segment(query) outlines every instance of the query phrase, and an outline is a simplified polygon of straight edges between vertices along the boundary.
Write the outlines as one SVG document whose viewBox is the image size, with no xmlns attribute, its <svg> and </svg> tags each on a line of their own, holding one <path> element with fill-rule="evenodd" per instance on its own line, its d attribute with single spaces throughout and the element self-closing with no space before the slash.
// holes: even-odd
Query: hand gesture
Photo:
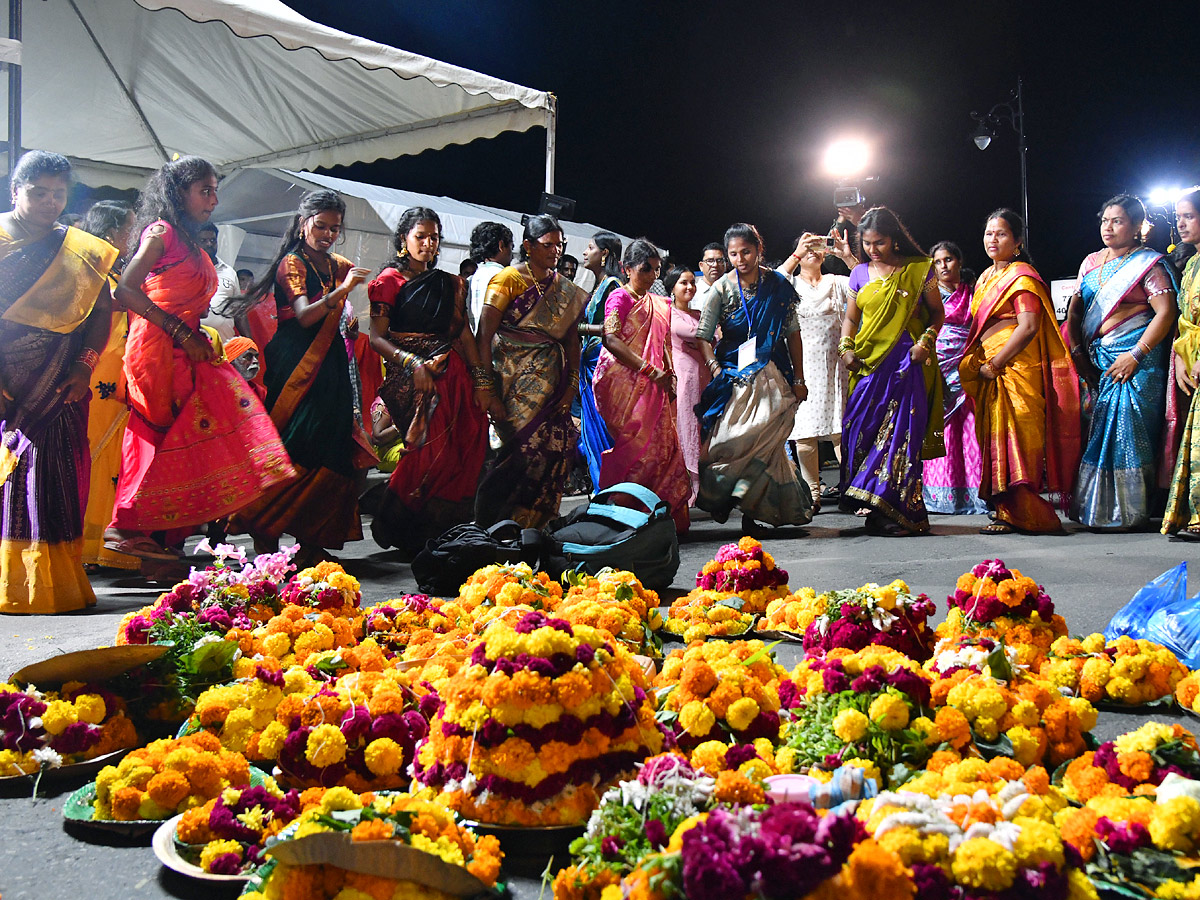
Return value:
<svg viewBox="0 0 1200 900">
<path fill-rule="evenodd" d="M 793 394 L 797 402 L 801 403 L 808 399 L 809 392 L 807 386 L 803 384 L 794 384 L 792 387 Z"/>
<path fill-rule="evenodd" d="M 920 343 L 915 343 L 910 350 L 910 358 L 914 363 L 921 364 L 925 364 L 930 358 L 930 354 L 928 349 Z"/>
<path fill-rule="evenodd" d="M 1177 354 L 1173 354 L 1175 380 L 1177 385 L 1186 395 L 1191 396 L 1196 388 L 1197 383 L 1197 379 L 1192 375 L 1183 358 Z"/>
<path fill-rule="evenodd" d="M 824 239 L 821 235 L 805 232 L 797 241 L 794 253 L 798 258 L 813 249 L 820 248 L 824 249 Z"/>
<path fill-rule="evenodd" d="M 200 333 L 190 330 L 180 345 L 190 361 L 194 363 L 211 362 L 216 358 L 215 350 L 207 337 Z"/>
<path fill-rule="evenodd" d="M 840 258 L 844 256 L 849 256 L 852 252 L 849 243 L 848 236 L 848 232 L 844 233 L 835 227 L 832 227 L 829 234 L 833 238 L 834 244 L 834 248 L 832 254 Z"/>
<path fill-rule="evenodd" d="M 855 354 L 853 350 L 848 350 L 840 356 L 842 362 L 850 373 L 856 372 L 862 367 L 862 363 L 859 357 Z"/>
<path fill-rule="evenodd" d="M 1103 373 L 1119 384 L 1127 382 L 1132 378 L 1138 367 L 1138 362 L 1129 352 L 1119 354 L 1110 367 Z"/>
<path fill-rule="evenodd" d="M 365 282 L 370 275 L 371 270 L 364 267 L 356 266 L 351 268 L 345 277 L 341 285 L 344 291 L 348 292 L 358 285 Z"/>
<path fill-rule="evenodd" d="M 422 363 L 418 363 L 414 368 L 412 374 L 414 387 L 418 392 L 427 393 L 432 391 L 434 387 L 434 382 L 433 377 L 427 366 Z"/>
<path fill-rule="evenodd" d="M 76 403 L 88 393 L 92 371 L 89 366 L 80 361 L 76 361 L 71 366 L 67 374 L 57 387 L 56 392 L 64 395 L 64 403 Z"/>
<path fill-rule="evenodd" d="M 359 334 L 360 328 L 359 321 L 357 316 L 352 316 L 348 321 L 346 325 L 346 335 L 351 340 L 356 340 Z"/>
</svg>

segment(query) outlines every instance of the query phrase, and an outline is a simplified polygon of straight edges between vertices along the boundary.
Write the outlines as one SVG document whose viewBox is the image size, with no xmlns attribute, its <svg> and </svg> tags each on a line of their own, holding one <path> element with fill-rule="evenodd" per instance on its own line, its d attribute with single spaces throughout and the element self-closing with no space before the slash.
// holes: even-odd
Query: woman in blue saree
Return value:
<svg viewBox="0 0 1200 900">
<path fill-rule="evenodd" d="M 922 459 L 944 456 L 943 378 L 935 358 L 935 345 L 945 314 L 933 266 L 892 211 L 882 206 L 867 211 L 858 227 L 861 263 L 850 275 L 850 296 L 838 350 L 851 375 L 842 434 L 842 508 L 854 511 L 867 507 L 867 531 L 892 537 L 918 534 L 930 530 L 923 496 Z"/>
<path fill-rule="evenodd" d="M 621 266 L 622 242 L 614 233 L 602 231 L 593 236 L 583 254 L 583 265 L 596 276 L 596 284 L 585 308 L 583 319 L 578 327 L 582 340 L 579 392 L 573 403 L 572 412 L 580 421 L 579 449 L 587 465 L 593 491 L 599 488 L 602 453 L 613 448 L 614 442 L 606 423 L 597 408 L 592 383 L 602 347 L 603 323 L 608 296 L 623 283 Z"/>
<path fill-rule="evenodd" d="M 1105 248 L 1086 257 L 1080 268 L 1077 288 L 1069 304 L 1066 326 L 1072 358 L 1094 395 L 1093 412 L 1070 509 L 1071 518 L 1092 529 L 1139 529 L 1148 526 L 1152 500 L 1157 485 L 1168 384 L 1169 337 L 1175 320 L 1177 286 L 1163 255 L 1139 242 L 1146 211 L 1138 198 L 1121 194 L 1104 203 L 1100 215 L 1100 232 Z"/>
<path fill-rule="evenodd" d="M 799 299 L 787 278 L 760 265 L 763 242 L 753 225 L 735 224 L 725 234 L 725 247 L 734 271 L 716 281 L 708 294 L 696 335 L 713 380 L 704 390 L 695 409 L 700 421 L 702 446 L 697 506 L 711 512 L 716 520 L 724 523 L 734 506 L 740 506 L 746 531 L 759 522 L 775 525 L 804 525 L 813 520 L 811 491 L 787 457 L 785 448 L 798 404 L 808 398 L 803 376 L 803 350 L 796 310 Z M 713 346 L 717 326 L 722 338 Z"/>
</svg>

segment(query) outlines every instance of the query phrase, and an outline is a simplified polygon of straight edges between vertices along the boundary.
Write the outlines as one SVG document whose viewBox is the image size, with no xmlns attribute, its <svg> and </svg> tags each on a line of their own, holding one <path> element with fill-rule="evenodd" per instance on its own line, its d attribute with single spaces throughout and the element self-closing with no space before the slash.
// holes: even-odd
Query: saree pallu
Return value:
<svg viewBox="0 0 1200 900">
<path fill-rule="evenodd" d="M 644 375 L 624 365 L 606 349 L 601 351 L 593 385 L 597 407 L 606 421 L 612 423 L 613 447 L 602 454 L 598 490 L 623 482 L 632 482 L 647 487 L 667 503 L 680 534 L 689 528 L 688 504 L 690 483 L 677 431 L 674 402 L 667 392 Z M 657 368 L 669 371 L 673 368 L 669 351 L 672 309 L 666 298 L 648 294 L 640 302 L 624 289 L 612 293 L 606 306 L 606 332 L 615 334 L 638 356 Z"/>
<path fill-rule="evenodd" d="M 194 363 L 163 331 L 140 316 L 133 317 L 126 347 L 125 368 L 130 414 L 123 439 L 121 469 L 117 484 L 112 527 L 127 532 L 165 531 L 168 546 L 188 537 L 198 525 L 230 515 L 294 473 L 276 430 L 257 396 L 230 364 L 219 359 L 209 363 Z M 215 267 L 204 252 L 191 251 L 168 225 L 160 265 L 141 286 L 150 300 L 200 334 L 200 319 L 216 286 Z"/>
<path fill-rule="evenodd" d="M 1042 279 L 1030 265 L 1017 262 L 996 273 L 989 269 L 978 281 L 972 307 L 974 318 L 967 351 L 959 368 L 963 388 L 975 404 L 976 432 L 981 454 L 980 496 L 994 509 L 996 520 L 1030 533 L 1058 532 L 1062 527 L 1052 505 L 1039 496 L 1043 484 L 1068 508 L 1080 453 L 1079 380 L 1057 328 L 1053 309 Z M 978 370 L 1004 346 L 1015 329 L 1016 319 L 988 338 L 980 338 L 989 320 L 1004 310 L 1013 311 L 1012 299 L 1023 290 L 1035 294 L 1040 302 L 1041 317 L 1037 334 L 992 382 L 982 378 Z"/>
<path fill-rule="evenodd" d="M 1182 426 L 1177 458 L 1173 471 L 1161 533 L 1172 534 L 1184 528 L 1200 530 L 1200 390 L 1195 390 L 1192 394 Z M 1173 350 L 1190 369 L 1200 357 L 1200 255 L 1194 255 L 1186 264 L 1178 301 L 1181 312 L 1178 323 L 1179 335 L 1173 343 Z"/>
<path fill-rule="evenodd" d="M 698 492 L 699 479 L 700 427 L 694 408 L 710 378 L 696 339 L 698 314 L 671 306 L 672 360 L 677 378 L 676 411 L 678 436 L 691 486 L 688 503 L 694 503 Z"/>
<path fill-rule="evenodd" d="M 927 365 L 914 364 L 909 354 L 928 320 L 921 298 L 929 279 L 931 261 L 923 257 L 908 260 L 893 276 L 866 283 L 855 297 L 863 316 L 855 341 L 855 353 L 863 363 L 858 372 L 852 373 L 842 432 L 842 496 L 838 505 L 849 512 L 865 506 L 911 532 L 928 532 L 929 524 L 923 494 L 923 459 L 944 455 L 943 428 L 943 379 L 934 359 Z"/>
<path fill-rule="evenodd" d="M 0 260 L 0 375 L 7 391 L 17 398 L 0 428 L 0 612 L 34 614 L 66 612 L 95 605 L 96 599 L 82 566 L 83 515 L 89 486 L 90 457 L 87 440 L 88 397 L 69 405 L 56 390 L 83 347 L 85 324 L 117 252 L 106 243 L 78 230 L 57 228 L 41 240 L 24 246 L 0 230 L 0 245 L 9 251 Z"/>
<path fill-rule="evenodd" d="M 512 518 L 525 527 L 541 527 L 558 514 L 564 484 L 571 468 L 579 434 L 570 413 L 568 358 L 565 341 L 578 341 L 575 329 L 588 296 L 575 285 L 557 276 L 541 291 L 528 283 L 512 266 L 495 275 L 488 289 L 487 304 L 502 308 L 502 319 L 492 346 L 493 366 L 499 378 L 499 394 L 507 413 L 507 422 L 496 425 L 502 445 L 482 476 L 476 496 L 475 522 L 486 527 L 503 519 Z"/>
<path fill-rule="evenodd" d="M 598 408 L 594 392 L 594 381 L 596 370 L 602 351 L 602 338 L 589 335 L 583 339 L 580 366 L 579 395 L 571 410 L 580 420 L 580 434 L 579 449 L 587 465 L 593 489 L 598 490 L 600 485 L 602 454 L 614 447 L 613 427 Z M 605 276 L 594 290 L 586 306 L 582 323 L 601 326 L 605 315 L 606 302 L 613 291 L 619 288 L 619 280 L 611 276 Z"/>
<path fill-rule="evenodd" d="M 954 292 L 943 298 L 946 317 L 936 343 L 937 360 L 945 383 L 944 408 L 944 440 L 946 456 L 928 460 L 924 464 L 924 499 L 928 511 L 943 514 L 981 514 L 987 511 L 986 504 L 979 498 L 978 491 L 981 475 L 981 458 L 976 432 L 973 404 L 962 388 L 958 367 L 965 352 L 970 331 L 970 302 L 972 291 L 969 285 L 961 284 Z"/>
<path fill-rule="evenodd" d="M 417 392 L 412 380 L 412 367 L 389 362 L 380 394 L 403 442 L 383 500 L 370 526 L 375 540 L 382 547 L 396 546 L 412 554 L 450 527 L 471 519 L 473 503 L 487 448 L 487 418 L 474 401 L 474 385 L 466 364 L 454 345 L 459 338 L 471 338 L 467 330 L 461 282 L 447 273 L 435 272 L 406 281 L 394 297 L 393 323 L 416 285 L 429 284 L 431 278 L 441 279 L 438 302 L 420 314 L 409 316 L 402 327 L 419 327 L 430 331 L 389 332 L 388 339 L 400 349 L 418 355 L 435 382 L 432 392 Z"/>
<path fill-rule="evenodd" d="M 811 523 L 813 500 L 809 485 L 801 479 L 785 452 L 798 404 L 791 389 L 793 375 L 785 338 L 790 327 L 798 328 L 795 312 L 797 297 L 789 282 L 773 270 L 761 269 L 756 297 L 743 303 L 725 278 L 715 283 L 708 296 L 698 334 L 710 340 L 716 325 L 715 310 L 720 309 L 721 340 L 713 348 L 722 370 L 703 391 L 695 410 L 701 422 L 701 436 L 708 441 L 706 459 L 701 463 L 697 504 L 723 522 L 736 505 L 746 517 L 774 526 Z M 756 357 L 746 368 L 738 369 L 739 347 L 754 336 Z"/>
<path fill-rule="evenodd" d="M 92 395 L 88 418 L 88 439 L 91 461 L 91 478 L 84 519 L 83 540 L 83 563 L 133 570 L 140 568 L 140 559 L 104 548 L 104 532 L 112 519 L 118 478 L 120 473 L 123 436 L 129 415 L 123 366 L 129 327 L 129 313 L 122 309 L 112 314 L 109 338 L 93 373 L 91 384 Z"/>
</svg>

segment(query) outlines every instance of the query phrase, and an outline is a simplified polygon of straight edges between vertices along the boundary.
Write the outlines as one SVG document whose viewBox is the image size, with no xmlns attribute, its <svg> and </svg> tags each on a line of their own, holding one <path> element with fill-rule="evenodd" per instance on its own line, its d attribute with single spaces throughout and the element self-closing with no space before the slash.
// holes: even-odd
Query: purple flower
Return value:
<svg viewBox="0 0 1200 900">
<path fill-rule="evenodd" d="M 845 691 L 850 690 L 851 681 L 848 675 L 839 667 L 835 668 L 831 666 L 823 669 L 822 673 L 823 685 L 826 693 L 833 694 Z"/>
<path fill-rule="evenodd" d="M 668 843 L 669 837 L 662 821 L 658 819 L 649 819 L 645 824 L 644 830 L 647 838 L 652 848 L 657 849 L 664 847 Z"/>
<path fill-rule="evenodd" d="M 792 709 L 800 704 L 800 695 L 794 683 L 788 678 L 783 678 L 779 680 L 778 693 L 781 709 Z"/>
<path fill-rule="evenodd" d="M 1137 849 L 1150 843 L 1150 835 L 1146 827 L 1139 822 L 1114 823 L 1106 817 L 1101 817 L 1097 822 L 1095 828 L 1097 837 L 1107 844 L 1111 852 L 1121 855 L 1130 855 Z"/>
<path fill-rule="evenodd" d="M 83 722 L 77 722 L 70 725 L 62 732 L 51 740 L 50 744 L 53 749 L 63 755 L 76 754 L 85 752 L 99 742 L 101 737 L 101 729 L 96 726 Z"/>
<path fill-rule="evenodd" d="M 241 861 L 238 855 L 233 853 L 224 853 L 214 858 L 210 865 L 210 870 L 213 874 L 226 875 L 235 875 L 240 873 L 241 869 Z"/>
<path fill-rule="evenodd" d="M 947 877 L 943 870 L 938 866 L 919 863 L 914 863 L 911 867 L 912 879 L 916 888 L 915 896 L 925 900 L 951 900 L 951 887 Z M 1068 846 L 1064 841 L 1064 846 Z"/>
<path fill-rule="evenodd" d="M 581 643 L 577 645 L 575 657 L 576 661 L 586 666 L 590 666 L 594 659 L 595 653 L 594 649 L 589 645 L 585 643 Z"/>
<path fill-rule="evenodd" d="M 736 769 L 745 762 L 758 757 L 757 752 L 753 746 L 749 744 L 735 744 L 726 751 L 725 758 L 725 763 L 728 768 L 732 769 Z"/>
<path fill-rule="evenodd" d="M 348 743 L 353 744 L 363 737 L 370 731 L 372 720 L 368 707 L 351 705 L 345 712 L 340 723 L 340 728 Z"/>
<path fill-rule="evenodd" d="M 282 688 L 284 685 L 284 675 L 282 670 L 273 670 L 260 665 L 256 667 L 255 677 L 266 684 Z"/>
<path fill-rule="evenodd" d="M 603 838 L 601 844 L 601 853 L 603 858 L 610 860 L 618 858 L 625 843 L 623 839 L 618 836 L 612 835 L 608 835 Z"/>
<path fill-rule="evenodd" d="M 651 786 L 661 785 L 668 777 L 677 774 L 690 778 L 696 774 L 687 759 L 681 756 L 671 754 L 651 758 L 642 766 L 638 776 L 638 781 L 644 785 Z"/>
<path fill-rule="evenodd" d="M 874 665 L 864 670 L 862 674 L 851 682 L 851 689 L 858 693 L 866 693 L 879 691 L 884 686 L 886 674 L 882 666 Z"/>
<path fill-rule="evenodd" d="M 126 644 L 146 644 L 150 641 L 148 637 L 151 624 L 150 620 L 144 615 L 139 614 L 135 616 L 126 624 L 125 631 Z"/>
</svg>

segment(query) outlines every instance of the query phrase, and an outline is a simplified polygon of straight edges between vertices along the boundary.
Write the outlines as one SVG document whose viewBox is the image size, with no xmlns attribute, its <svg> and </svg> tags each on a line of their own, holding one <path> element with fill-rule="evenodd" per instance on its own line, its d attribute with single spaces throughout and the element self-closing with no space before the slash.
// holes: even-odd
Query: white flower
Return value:
<svg viewBox="0 0 1200 900">
<path fill-rule="evenodd" d="M 214 634 L 208 634 L 196 641 L 193 647 L 194 650 L 208 644 L 224 641 L 224 637 Z"/>
<path fill-rule="evenodd" d="M 32 758 L 40 767 L 59 768 L 63 763 L 62 756 L 50 747 L 44 747 L 33 750 L 32 754 Z"/>
<path fill-rule="evenodd" d="M 29 729 L 37 729 L 43 727 L 43 721 L 41 717 L 33 717 L 28 720 L 27 725 Z"/>
<path fill-rule="evenodd" d="M 871 614 L 872 622 L 876 629 L 883 632 L 888 632 L 893 624 L 898 618 L 888 611 L 880 607 L 875 607 Z"/>
</svg>

